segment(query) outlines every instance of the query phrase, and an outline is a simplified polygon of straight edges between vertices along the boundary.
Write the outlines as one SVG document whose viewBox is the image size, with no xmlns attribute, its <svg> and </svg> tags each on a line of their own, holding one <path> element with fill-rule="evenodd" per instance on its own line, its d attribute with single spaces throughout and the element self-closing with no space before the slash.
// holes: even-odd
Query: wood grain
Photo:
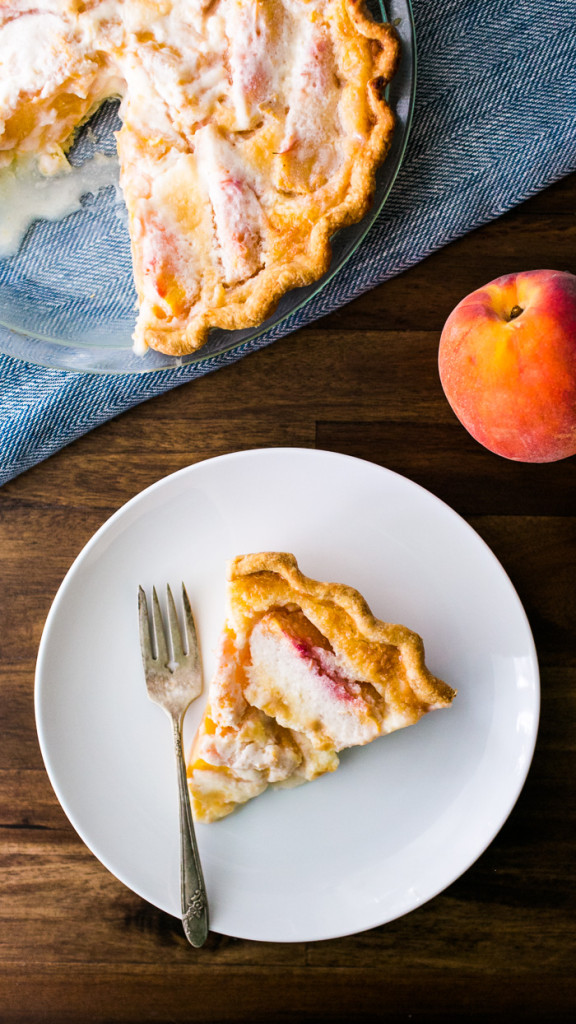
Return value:
<svg viewBox="0 0 576 1024">
<path fill-rule="evenodd" d="M 574 871 L 576 726 L 576 508 L 574 503 L 576 458 L 543 467 L 502 461 L 476 444 L 457 422 L 443 396 L 437 373 L 438 332 L 451 309 L 468 291 L 505 272 L 546 267 L 575 271 L 576 176 L 570 177 L 327 318 L 231 366 L 147 402 L 95 430 L 0 489 L 0 1021 L 4 1024 L 156 1021 L 449 1021 L 572 1020 L 576 997 L 573 965 L 576 952 Z M 429 489 L 467 519 L 498 557 L 524 603 L 537 646 L 542 682 L 542 714 L 534 762 L 516 806 L 490 846 L 460 879 L 425 905 L 398 920 L 359 935 L 319 943 L 255 943 L 212 934 L 205 949 L 193 952 L 186 944 L 178 921 L 145 903 L 113 877 L 81 842 L 61 809 L 45 773 L 35 732 L 33 695 L 36 654 L 46 616 L 63 576 L 96 529 L 127 500 L 166 474 L 206 458 L 242 449 L 285 446 L 319 447 L 358 456 L 397 471 Z"/>
</svg>

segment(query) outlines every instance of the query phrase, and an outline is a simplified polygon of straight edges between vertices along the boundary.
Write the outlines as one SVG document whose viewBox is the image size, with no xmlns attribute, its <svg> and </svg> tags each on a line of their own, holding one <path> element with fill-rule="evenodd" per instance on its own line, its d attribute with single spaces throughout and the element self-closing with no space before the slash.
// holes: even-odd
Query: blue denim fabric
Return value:
<svg viewBox="0 0 576 1024">
<path fill-rule="evenodd" d="M 6 482 L 96 426 L 144 400 L 225 365 L 334 310 L 387 279 L 402 272 L 442 246 L 494 218 L 576 168 L 576 21 L 572 4 L 559 0 L 413 0 L 418 48 L 418 89 L 412 132 L 403 165 L 385 207 L 357 252 L 334 279 L 306 306 L 268 332 L 230 352 L 197 364 L 145 374 L 97 375 L 42 368 L 0 354 L 0 483 Z"/>
</svg>

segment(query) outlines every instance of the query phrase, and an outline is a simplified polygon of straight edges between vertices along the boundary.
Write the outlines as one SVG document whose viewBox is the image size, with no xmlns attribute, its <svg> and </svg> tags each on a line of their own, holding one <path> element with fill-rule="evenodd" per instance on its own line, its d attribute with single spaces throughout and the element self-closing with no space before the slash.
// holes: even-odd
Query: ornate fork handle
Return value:
<svg viewBox="0 0 576 1024">
<path fill-rule="evenodd" d="M 186 771 L 182 749 L 182 718 L 173 717 L 174 740 L 178 773 L 181 846 L 181 904 L 183 929 L 189 942 L 196 947 L 202 946 L 205 942 L 209 932 L 208 914 L 208 903 L 197 845 L 188 791 Z"/>
<path fill-rule="evenodd" d="M 193 946 L 202 946 L 208 936 L 208 903 L 195 835 L 182 748 L 182 725 L 186 710 L 202 691 L 202 667 L 195 625 L 188 595 L 183 583 L 182 593 L 184 632 L 181 628 L 171 590 L 167 585 L 168 629 L 166 633 L 156 589 L 153 587 L 152 614 L 152 629 L 150 624 L 145 590 L 139 586 L 138 605 L 141 649 L 148 697 L 165 710 L 171 719 L 177 764 L 181 845 L 181 918 L 186 937 Z"/>
</svg>

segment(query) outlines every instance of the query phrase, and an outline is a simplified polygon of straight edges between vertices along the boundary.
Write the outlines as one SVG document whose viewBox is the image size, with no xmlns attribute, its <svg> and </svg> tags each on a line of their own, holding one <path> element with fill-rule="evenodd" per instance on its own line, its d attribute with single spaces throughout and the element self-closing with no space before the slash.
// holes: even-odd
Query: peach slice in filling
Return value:
<svg viewBox="0 0 576 1024">
<path fill-rule="evenodd" d="M 262 617 L 252 630 L 249 641 L 250 662 L 246 669 L 247 681 L 244 691 L 248 703 L 259 708 L 283 726 L 306 734 L 316 748 L 341 750 L 346 747 L 366 744 L 381 733 L 382 700 L 371 685 L 352 678 L 339 662 L 328 641 L 299 610 L 273 609 Z"/>
<path fill-rule="evenodd" d="M 290 83 L 284 137 L 277 155 L 275 169 L 277 186 L 288 191 L 309 192 L 324 185 L 339 164 L 340 154 L 334 139 L 338 137 L 338 108 L 340 93 L 330 35 L 320 21 L 305 20 L 301 26 Z"/>
<path fill-rule="evenodd" d="M 224 136 L 209 124 L 197 131 L 195 138 L 195 148 L 197 160 L 213 211 L 218 244 L 226 284 L 231 285 L 250 277 L 262 266 L 261 239 L 263 223 L 263 212 L 251 182 L 234 149 Z"/>
</svg>

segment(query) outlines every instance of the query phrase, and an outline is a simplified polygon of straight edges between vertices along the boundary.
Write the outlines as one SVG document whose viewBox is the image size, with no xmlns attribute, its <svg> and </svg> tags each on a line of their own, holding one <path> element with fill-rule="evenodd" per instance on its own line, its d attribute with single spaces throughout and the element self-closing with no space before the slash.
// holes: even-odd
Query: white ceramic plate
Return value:
<svg viewBox="0 0 576 1024">
<path fill-rule="evenodd" d="M 195 613 L 208 681 L 224 610 L 226 559 L 256 550 L 291 550 L 308 576 L 351 584 L 362 592 L 378 618 L 409 625 L 424 637 L 429 668 L 460 691 L 451 709 L 432 713 L 415 726 L 343 754 L 339 771 L 295 790 L 269 791 L 223 821 L 196 829 L 210 900 L 212 930 L 232 936 L 271 941 L 318 940 L 364 930 L 408 913 L 444 889 L 470 866 L 497 834 L 519 795 L 532 759 L 539 714 L 538 666 L 531 632 L 520 601 L 500 564 L 479 536 L 449 507 L 407 479 L 369 463 L 333 453 L 302 449 L 265 449 L 232 454 L 196 464 L 156 483 L 119 510 L 92 538 L 66 576 L 47 619 L 37 664 L 36 709 L 39 738 L 49 776 L 62 806 L 84 842 L 113 874 L 150 903 L 179 917 L 179 842 L 176 777 L 168 718 L 146 698 L 139 649 L 136 600 L 138 584 L 186 583 Z M 202 697 L 187 714 L 185 737 L 189 744 L 202 710 Z"/>
</svg>

